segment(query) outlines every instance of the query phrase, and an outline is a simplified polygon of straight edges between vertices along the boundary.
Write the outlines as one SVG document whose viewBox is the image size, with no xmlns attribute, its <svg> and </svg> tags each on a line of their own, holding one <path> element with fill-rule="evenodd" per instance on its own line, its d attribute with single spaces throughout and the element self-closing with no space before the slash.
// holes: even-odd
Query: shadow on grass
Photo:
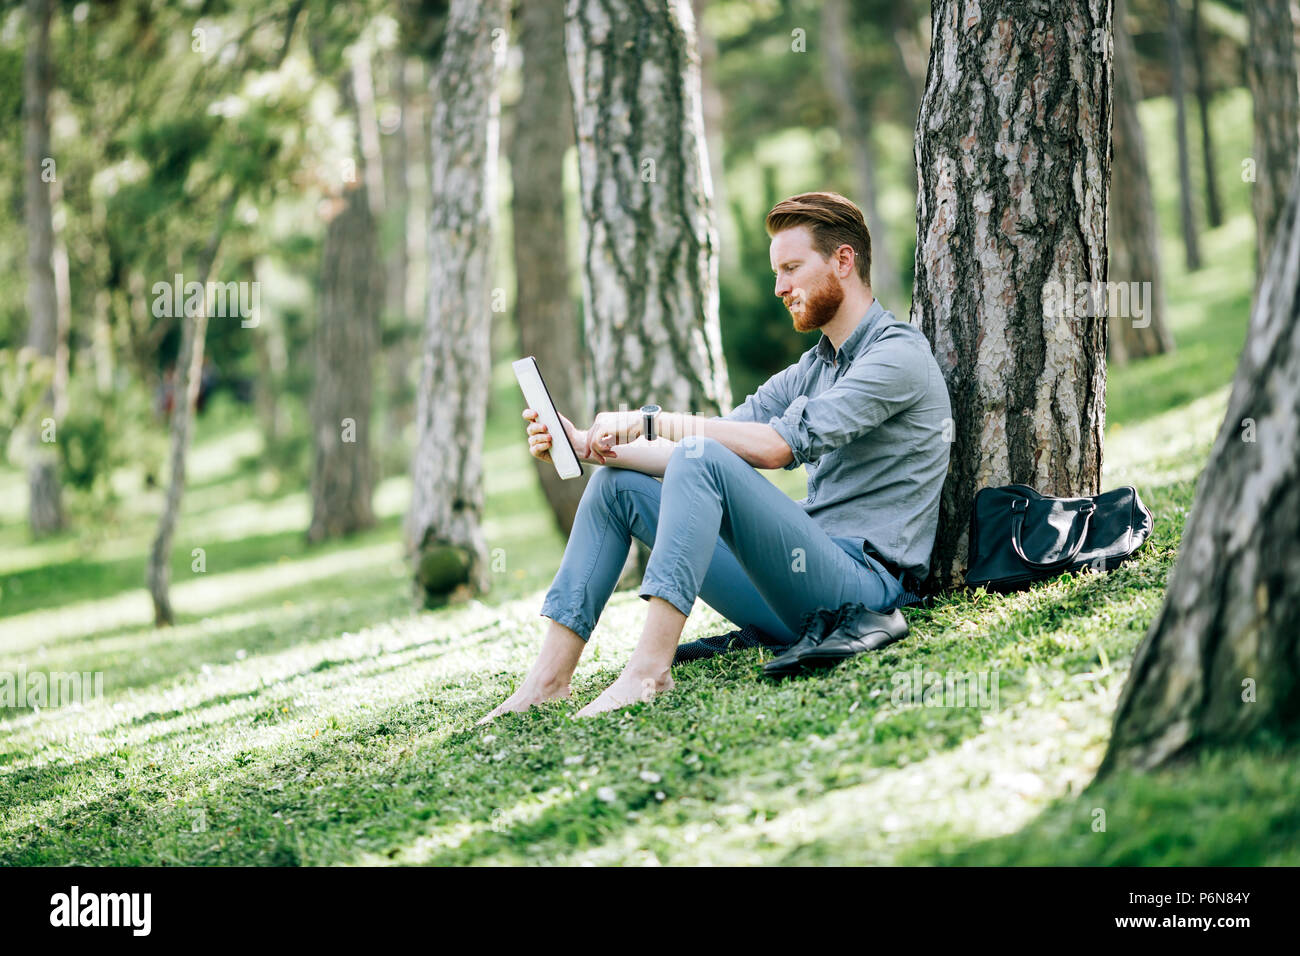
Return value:
<svg viewBox="0 0 1300 956">
<path fill-rule="evenodd" d="M 315 693 L 346 692 L 359 682 L 372 681 L 386 674 L 394 674 L 416 663 L 428 663 L 449 654 L 459 654 L 469 644 L 487 639 L 501 624 L 499 619 L 453 635 L 441 634 L 427 639 L 408 642 L 397 648 L 324 657 L 312 663 L 277 675 L 270 684 L 255 672 L 256 660 L 247 661 L 246 686 L 239 689 L 203 695 L 203 687 L 186 686 L 186 678 L 194 675 L 169 669 L 165 673 L 182 675 L 159 691 L 164 698 L 172 690 L 187 692 L 190 702 L 186 706 L 131 715 L 125 711 L 120 719 L 96 725 L 95 735 L 102 737 L 115 735 L 125 728 L 138 728 L 188 717 L 200 718 L 206 711 L 239 702 L 248 702 L 249 706 L 222 719 L 139 738 L 132 743 L 133 747 L 155 747 L 166 741 L 188 735 L 210 735 L 215 728 L 237 721 L 256 717 L 266 708 L 256 700 L 264 695 L 279 698 L 271 703 L 277 705 L 294 698 L 299 688 L 294 686 L 300 679 L 333 671 L 339 672 L 336 678 L 324 680 L 311 688 Z M 0 756 L 0 766 L 22 759 L 38 759 L 41 753 L 39 749 L 25 753 L 9 752 Z M 434 688 L 456 680 L 464 672 L 453 670 L 437 677 L 430 686 Z M 60 774 L 77 765 L 77 761 L 61 761 L 56 770 Z M 55 739 L 49 746 L 59 748 L 64 745 L 62 739 Z M 262 647 L 264 653 L 284 648 Z M 472 660 L 465 669 L 473 669 Z"/>
<path fill-rule="evenodd" d="M 241 651 L 250 655 L 265 654 L 328 640 L 410 610 L 409 600 L 393 597 L 391 576 L 378 572 L 366 577 L 375 584 L 373 593 L 350 595 L 345 602 L 329 595 L 330 578 L 320 581 L 318 595 L 304 595 L 300 585 L 265 594 L 261 603 L 241 607 L 233 627 L 221 628 L 220 618 L 189 616 L 178 621 L 178 628 L 192 627 L 205 621 L 212 623 L 179 639 L 175 629 L 160 630 L 137 626 L 117 630 L 112 636 L 75 637 L 59 642 L 57 658 L 41 658 L 42 668 L 52 671 L 104 673 L 104 691 L 108 700 L 162 682 L 181 684 L 208 667 L 230 664 Z M 246 620 L 249 613 L 274 608 L 283 594 L 292 593 L 301 613 L 295 613 L 291 625 L 281 622 L 250 626 Z M 126 642 L 120 649 L 109 651 L 98 645 L 107 639 Z M 30 712 L 30 708 L 11 709 L 14 716 Z"/>
<path fill-rule="evenodd" d="M 8 574 L 0 581 L 3 597 L 0 603 L 0 618 L 86 601 L 109 598 L 126 591 L 143 591 L 148 556 L 142 555 L 112 560 L 81 559 L 38 565 Z M 241 570 L 276 561 L 315 557 L 365 545 L 394 540 L 400 529 L 400 519 L 390 518 L 363 534 L 317 546 L 308 545 L 304 534 L 296 531 L 254 536 L 211 544 L 205 547 L 205 562 L 208 567 L 225 571 Z M 178 547 L 173 555 L 171 574 L 173 582 L 191 578 L 193 559 L 189 551 Z"/>
</svg>

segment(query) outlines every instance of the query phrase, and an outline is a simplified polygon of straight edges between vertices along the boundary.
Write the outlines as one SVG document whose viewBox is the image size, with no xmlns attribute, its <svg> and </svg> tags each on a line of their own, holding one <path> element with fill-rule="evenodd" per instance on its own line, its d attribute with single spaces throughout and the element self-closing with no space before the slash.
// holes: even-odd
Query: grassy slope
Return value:
<svg viewBox="0 0 1300 956">
<path fill-rule="evenodd" d="M 305 496 L 259 493 L 256 469 L 239 467 L 240 455 L 257 454 L 256 434 L 216 414 L 203 423 L 174 569 L 178 628 L 155 633 L 139 583 L 157 495 L 129 496 L 115 535 L 86 549 L 75 539 L 29 545 L 10 503 L 0 543 L 0 669 L 104 670 L 106 700 L 81 708 L 16 712 L 0 724 L 0 863 L 883 862 L 1298 862 L 1295 761 L 1286 752 L 1215 756 L 1186 770 L 1088 788 L 1131 653 L 1157 610 L 1196 478 L 1218 426 L 1243 332 L 1252 270 L 1246 200 L 1229 195 L 1233 219 L 1206 240 L 1208 269 L 1185 279 L 1170 248 L 1166 256 L 1178 353 L 1111 374 L 1106 484 L 1135 483 L 1158 517 L 1155 537 L 1140 558 L 1111 575 L 1062 578 L 1024 595 L 963 597 L 910 615 L 914 634 L 907 642 L 819 677 L 772 686 L 757 678 L 758 651 L 678 669 L 676 693 L 607 718 L 573 723 L 569 702 L 477 729 L 472 721 L 518 681 L 543 631 L 537 609 L 563 544 L 546 520 L 519 436 L 508 366 L 499 370 L 488 444 L 488 541 L 506 561 L 488 602 L 409 616 L 397 530 L 407 491 L 400 479 L 385 483 L 376 499 L 382 527 L 358 539 L 311 551 L 301 543 Z M 603 617 L 574 687 L 579 702 L 613 677 L 634 641 L 643 603 L 621 591 Z M 996 672 L 997 707 L 929 707 L 894 703 L 896 678 L 933 672 Z M 1220 103 L 1221 142 L 1244 143 L 1249 115 L 1239 96 Z M 1171 157 L 1152 156 L 1163 214 L 1170 212 Z M 720 630 L 722 619 L 698 603 L 687 638 Z M 1152 142 L 1167 142 L 1168 111 L 1152 104 Z M 207 572 L 190 571 L 192 548 L 206 549 Z M 16 491 L 20 476 L 0 472 L 0 491 Z M 783 487 L 798 495 L 798 476 L 779 474 Z M 1106 831 L 1094 832 L 1097 808 L 1106 811 Z"/>
</svg>

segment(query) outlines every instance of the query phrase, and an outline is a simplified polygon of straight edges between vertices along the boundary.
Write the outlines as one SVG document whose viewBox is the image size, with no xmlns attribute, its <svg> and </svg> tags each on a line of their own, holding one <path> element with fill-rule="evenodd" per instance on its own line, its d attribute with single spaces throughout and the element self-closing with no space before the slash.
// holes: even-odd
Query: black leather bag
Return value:
<svg viewBox="0 0 1300 956">
<path fill-rule="evenodd" d="M 1094 497 L 1058 498 L 1042 495 L 1023 484 L 981 489 L 975 496 L 971 520 L 970 561 L 966 576 L 966 586 L 1001 591 L 1018 589 L 1064 572 L 1090 567 L 1100 571 L 1112 569 L 1139 549 L 1151 533 L 1154 519 L 1132 486 L 1124 486 Z"/>
</svg>

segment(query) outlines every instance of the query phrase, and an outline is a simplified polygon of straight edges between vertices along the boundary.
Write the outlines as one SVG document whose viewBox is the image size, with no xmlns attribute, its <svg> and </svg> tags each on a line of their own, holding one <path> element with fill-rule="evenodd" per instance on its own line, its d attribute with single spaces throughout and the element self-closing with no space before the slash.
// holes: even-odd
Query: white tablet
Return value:
<svg viewBox="0 0 1300 956">
<path fill-rule="evenodd" d="M 528 356 L 511 364 L 529 407 L 538 413 L 537 420 L 546 425 L 552 439 L 550 455 L 557 472 L 562 479 L 569 479 L 581 476 L 582 472 L 581 464 L 564 428 L 541 374 L 534 356 Z"/>
</svg>

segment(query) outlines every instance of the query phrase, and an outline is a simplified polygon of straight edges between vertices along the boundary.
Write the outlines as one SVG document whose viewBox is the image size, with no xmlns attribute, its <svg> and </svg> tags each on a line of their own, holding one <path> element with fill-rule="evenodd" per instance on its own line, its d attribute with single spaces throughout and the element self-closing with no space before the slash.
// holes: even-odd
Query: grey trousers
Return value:
<svg viewBox="0 0 1300 956">
<path fill-rule="evenodd" d="M 800 506 L 727 447 L 713 439 L 697 437 L 673 450 L 662 481 L 638 471 L 599 465 L 585 489 L 559 569 L 543 603 L 541 614 L 566 626 L 587 641 L 620 576 L 633 536 L 652 549 L 639 594 L 644 600 L 657 595 L 688 616 L 697 597 L 738 626 L 753 626 L 783 643 L 795 642 L 805 613 L 857 601 L 877 611 L 895 607 L 904 593 L 900 583 L 878 562 L 862 553 L 858 540 L 828 535 Z"/>
</svg>

